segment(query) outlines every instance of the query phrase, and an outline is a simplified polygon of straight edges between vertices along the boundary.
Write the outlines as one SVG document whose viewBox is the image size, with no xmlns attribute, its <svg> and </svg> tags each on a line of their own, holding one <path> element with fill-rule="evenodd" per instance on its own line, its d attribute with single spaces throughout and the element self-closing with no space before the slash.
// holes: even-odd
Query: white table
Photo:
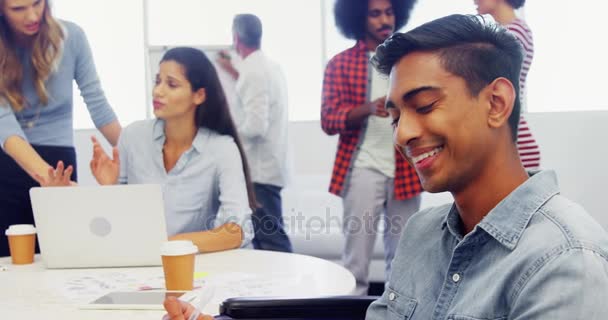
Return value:
<svg viewBox="0 0 608 320">
<path fill-rule="evenodd" d="M 107 292 L 121 290 L 116 286 L 117 280 L 135 277 L 139 279 L 159 279 L 162 275 L 162 267 L 129 268 L 77 269 L 48 270 L 37 255 L 34 264 L 22 266 L 12 265 L 9 258 L 0 258 L 0 265 L 8 267 L 8 271 L 0 271 L 0 313 L 2 319 L 38 319 L 42 320 L 55 319 L 67 320 L 74 319 L 160 319 L 165 312 L 159 311 L 119 310 L 84 310 L 77 307 Z M 352 274 L 343 267 L 328 261 L 304 255 L 254 250 L 239 249 L 216 253 L 197 255 L 195 271 L 208 274 L 196 281 L 203 281 L 202 289 L 209 288 L 214 292 L 212 300 L 202 309 L 209 314 L 217 314 L 220 301 L 235 296 L 322 296 L 351 294 L 355 287 L 355 280 Z M 95 284 L 85 288 L 79 288 L 73 284 L 80 281 Z"/>
</svg>

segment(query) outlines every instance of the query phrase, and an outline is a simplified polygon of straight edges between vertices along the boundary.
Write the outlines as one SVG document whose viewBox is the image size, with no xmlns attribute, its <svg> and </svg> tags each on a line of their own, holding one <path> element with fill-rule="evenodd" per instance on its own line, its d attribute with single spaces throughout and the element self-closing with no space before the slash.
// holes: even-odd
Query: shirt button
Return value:
<svg viewBox="0 0 608 320">
<path fill-rule="evenodd" d="M 396 297 L 395 293 L 391 292 L 389 295 L 389 297 L 388 297 L 390 301 L 394 301 Z"/>
<path fill-rule="evenodd" d="M 455 273 L 454 275 L 453 273 L 452 280 L 455 282 L 459 282 L 461 278 L 459 274 Z"/>
</svg>

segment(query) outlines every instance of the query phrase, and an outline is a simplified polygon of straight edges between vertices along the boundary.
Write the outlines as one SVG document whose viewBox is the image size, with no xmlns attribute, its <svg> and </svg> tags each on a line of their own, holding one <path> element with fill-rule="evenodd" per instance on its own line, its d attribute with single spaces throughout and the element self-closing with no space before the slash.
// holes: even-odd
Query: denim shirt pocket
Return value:
<svg viewBox="0 0 608 320">
<path fill-rule="evenodd" d="M 393 320 L 400 319 L 411 319 L 417 305 L 417 301 L 416 300 L 403 295 L 394 290 L 389 287 L 388 292 L 387 299 L 388 313 L 389 319 Z"/>
</svg>

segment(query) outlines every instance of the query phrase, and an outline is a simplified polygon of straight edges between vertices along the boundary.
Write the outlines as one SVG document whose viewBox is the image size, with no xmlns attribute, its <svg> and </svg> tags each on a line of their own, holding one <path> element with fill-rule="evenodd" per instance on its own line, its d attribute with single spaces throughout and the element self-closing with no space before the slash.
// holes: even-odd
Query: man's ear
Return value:
<svg viewBox="0 0 608 320">
<path fill-rule="evenodd" d="M 206 99 L 206 92 L 205 88 L 200 88 L 194 92 L 194 102 L 197 106 L 203 103 Z"/>
<path fill-rule="evenodd" d="M 485 88 L 490 91 L 488 92 L 490 101 L 488 116 L 488 125 L 492 128 L 498 128 L 506 124 L 513 110 L 514 104 L 516 98 L 516 92 L 511 82 L 507 78 L 501 77 L 496 79 Z"/>
</svg>

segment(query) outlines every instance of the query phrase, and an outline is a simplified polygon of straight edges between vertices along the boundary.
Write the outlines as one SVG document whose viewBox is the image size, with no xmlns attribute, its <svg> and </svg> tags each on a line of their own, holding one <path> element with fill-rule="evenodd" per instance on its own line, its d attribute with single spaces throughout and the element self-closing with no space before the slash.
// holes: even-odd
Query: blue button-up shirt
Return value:
<svg viewBox="0 0 608 320">
<path fill-rule="evenodd" d="M 578 205 L 560 195 L 555 172 L 543 171 L 533 176 L 504 199 L 468 234 L 462 235 L 462 223 L 456 207 L 448 205 L 423 211 L 409 219 L 392 265 L 392 272 L 388 286 L 382 297 L 370 306 L 367 316 L 369 320 L 384 319 L 519 319 L 608 319 L 608 234 Z"/>
<path fill-rule="evenodd" d="M 218 134 L 208 129 L 200 128 L 190 148 L 180 156 L 174 168 L 166 172 L 163 159 L 163 147 L 165 140 L 163 120 L 145 120 L 136 122 L 123 129 L 118 144 L 120 159 L 120 183 L 137 184 L 162 184 L 167 230 L 169 236 L 181 233 L 209 230 L 230 222 L 237 224 L 242 228 L 243 236 L 242 245 L 246 245 L 253 237 L 249 204 L 241 158 L 236 144 L 231 137 Z"/>
</svg>

